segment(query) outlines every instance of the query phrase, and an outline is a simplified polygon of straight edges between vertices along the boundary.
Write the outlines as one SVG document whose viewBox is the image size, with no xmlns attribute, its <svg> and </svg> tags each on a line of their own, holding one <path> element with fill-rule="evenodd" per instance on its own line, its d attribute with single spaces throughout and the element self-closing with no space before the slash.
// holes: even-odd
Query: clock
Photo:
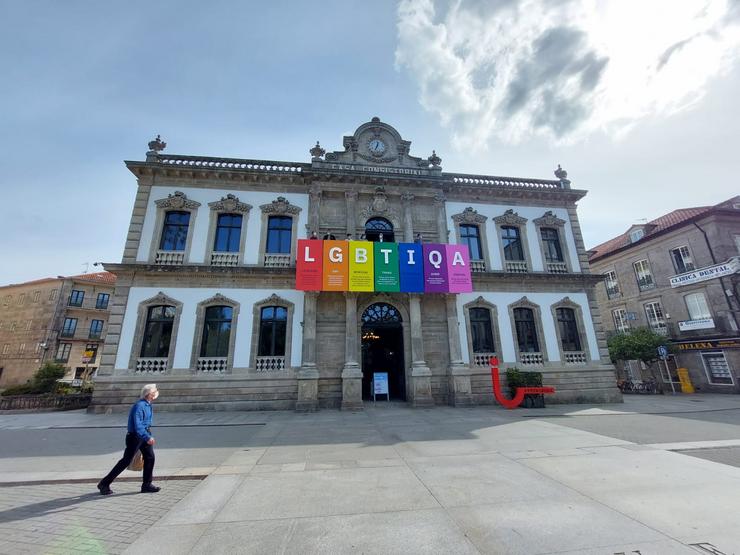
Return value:
<svg viewBox="0 0 740 555">
<path fill-rule="evenodd" d="M 381 156 L 386 150 L 386 145 L 381 139 L 377 138 L 372 138 L 368 143 L 368 148 L 370 152 L 373 156 Z"/>
</svg>

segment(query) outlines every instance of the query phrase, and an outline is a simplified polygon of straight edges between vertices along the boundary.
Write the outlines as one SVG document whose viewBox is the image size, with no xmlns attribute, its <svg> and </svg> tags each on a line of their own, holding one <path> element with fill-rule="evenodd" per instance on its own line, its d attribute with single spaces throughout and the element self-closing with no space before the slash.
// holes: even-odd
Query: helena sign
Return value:
<svg viewBox="0 0 740 555">
<path fill-rule="evenodd" d="M 729 275 L 736 273 L 740 268 L 740 257 L 733 257 L 724 263 L 677 275 L 670 278 L 670 283 L 672 288 L 683 286 Z"/>
<path fill-rule="evenodd" d="M 298 254 L 296 262 L 296 289 L 306 291 L 347 291 L 433 293 L 455 293 L 472 292 L 472 282 L 468 249 L 467 245 L 445 244 L 427 244 L 303 239 L 298 241 Z"/>
</svg>

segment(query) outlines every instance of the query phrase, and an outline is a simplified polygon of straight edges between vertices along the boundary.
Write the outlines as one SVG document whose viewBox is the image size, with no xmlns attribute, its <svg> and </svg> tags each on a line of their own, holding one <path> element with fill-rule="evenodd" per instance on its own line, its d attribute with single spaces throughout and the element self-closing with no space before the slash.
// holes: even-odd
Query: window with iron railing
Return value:
<svg viewBox="0 0 740 555">
<path fill-rule="evenodd" d="M 639 289 L 642 291 L 652 289 L 656 286 L 651 272 L 648 260 L 644 259 L 636 262 L 633 265 Z"/>
<path fill-rule="evenodd" d="M 89 333 L 89 339 L 100 339 L 102 333 L 104 322 L 103 320 L 98 320 L 96 319 L 91 322 Z"/>
<path fill-rule="evenodd" d="M 68 302 L 68 306 L 81 307 L 83 304 L 85 292 L 80 290 L 72 290 Z"/>
<path fill-rule="evenodd" d="M 605 283 L 607 295 L 609 299 L 620 297 L 621 293 L 619 285 L 617 278 L 616 272 L 612 271 L 605 272 Z"/>
<path fill-rule="evenodd" d="M 96 304 L 96 309 L 107 309 L 109 303 L 110 295 L 106 293 L 99 293 L 97 297 Z"/>
<path fill-rule="evenodd" d="M 615 326 L 615 330 L 620 333 L 627 332 L 630 328 L 627 318 L 627 311 L 624 309 L 616 309 L 612 311 L 612 314 Z"/>
<path fill-rule="evenodd" d="M 61 334 L 62 337 L 70 337 L 74 336 L 76 330 L 77 322 L 77 318 L 65 318 L 62 329 Z"/>
<path fill-rule="evenodd" d="M 665 334 L 668 332 L 667 327 L 660 302 L 656 302 L 645 303 L 644 307 L 649 327 L 654 331 L 658 333 Z"/>
<path fill-rule="evenodd" d="M 695 268 L 691 255 L 687 246 L 680 246 L 682 247 L 675 248 L 670 251 L 672 261 L 677 274 L 693 271 Z"/>
</svg>

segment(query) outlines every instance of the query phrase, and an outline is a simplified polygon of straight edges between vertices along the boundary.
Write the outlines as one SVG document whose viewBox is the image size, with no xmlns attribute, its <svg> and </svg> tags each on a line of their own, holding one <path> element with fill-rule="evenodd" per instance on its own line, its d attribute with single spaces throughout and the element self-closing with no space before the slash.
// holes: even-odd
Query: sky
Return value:
<svg viewBox="0 0 740 555">
<path fill-rule="evenodd" d="M 558 163 L 567 170 L 574 188 L 589 190 L 578 209 L 587 248 L 623 233 L 631 225 L 680 208 L 716 204 L 739 193 L 740 0 L 568 0 L 350 1 L 299 2 L 173 1 L 110 3 L 87 1 L 10 0 L 0 6 L 0 285 L 45 277 L 95 271 L 94 262 L 120 262 L 137 183 L 122 161 L 144 159 L 148 141 L 158 134 L 168 143 L 166 153 L 310 162 L 309 148 L 319 139 L 326 150 L 342 150 L 342 138 L 375 115 L 395 127 L 411 145 L 411 155 L 427 157 L 436 149 L 445 171 L 552 179 Z"/>
</svg>

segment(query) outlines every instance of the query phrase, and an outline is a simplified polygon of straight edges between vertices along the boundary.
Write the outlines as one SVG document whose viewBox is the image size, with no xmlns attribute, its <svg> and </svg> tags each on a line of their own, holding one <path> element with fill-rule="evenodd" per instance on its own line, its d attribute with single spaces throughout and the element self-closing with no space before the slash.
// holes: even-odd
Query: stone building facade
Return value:
<svg viewBox="0 0 740 555">
<path fill-rule="evenodd" d="M 99 352 L 106 332 L 110 300 L 114 290 L 115 276 L 107 272 L 98 272 L 66 277 L 49 278 L 0 287 L 0 384 L 0 388 L 26 383 L 44 362 L 57 362 L 66 366 L 67 370 L 64 380 L 71 381 L 82 376 L 86 368 L 91 375 L 97 372 L 100 360 Z M 84 351 L 91 351 L 95 354 L 88 362 L 83 361 Z"/>
<path fill-rule="evenodd" d="M 163 392 L 158 407 L 177 409 L 360 409 L 370 396 L 373 373 L 387 372 L 390 397 L 419 406 L 493 403 L 488 358 L 496 353 L 503 368 L 514 366 L 542 370 L 545 383 L 557 387 L 553 402 L 620 401 L 592 288 L 601 279 L 590 272 L 576 212 L 576 202 L 587 193 L 571 188 L 565 172 L 559 169 L 554 180 L 444 173 L 436 153 L 424 159 L 410 155 L 410 145 L 393 127 L 375 117 L 344 138 L 342 150 L 327 153 L 317 142 L 309 163 L 167 155 L 159 138 L 151 142 L 146 161 L 125 162 L 137 180 L 137 193 L 122 262 L 105 266 L 119 277 L 92 408 L 98 411 L 124 409 L 145 382 L 156 381 Z M 297 238 L 360 239 L 390 243 L 466 243 L 470 249 L 474 292 L 458 294 L 296 291 Z"/>
<path fill-rule="evenodd" d="M 659 375 L 664 389 L 679 388 L 677 368 L 686 368 L 696 390 L 701 392 L 740 393 L 740 301 L 740 197 L 735 197 L 716 205 L 675 210 L 648 223 L 634 225 L 623 234 L 589 250 L 592 271 L 605 275 L 605 281 L 596 289 L 598 302 L 608 335 L 638 327 L 648 327 L 666 336 L 666 342 L 674 347 L 666 365 L 659 361 L 653 368 L 646 368 L 636 360 L 619 365 L 619 378 L 640 380 L 654 374 Z"/>
</svg>

